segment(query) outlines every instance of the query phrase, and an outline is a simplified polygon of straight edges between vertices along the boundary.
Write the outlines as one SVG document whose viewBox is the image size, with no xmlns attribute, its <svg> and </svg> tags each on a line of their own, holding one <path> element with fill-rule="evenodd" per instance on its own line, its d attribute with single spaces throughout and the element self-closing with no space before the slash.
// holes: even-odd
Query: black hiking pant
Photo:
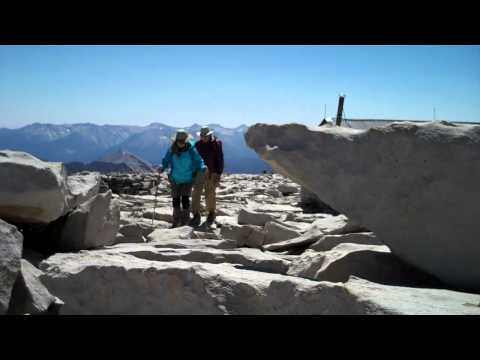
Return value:
<svg viewBox="0 0 480 360">
<path fill-rule="evenodd" d="M 180 207 L 180 203 L 181 204 L 183 209 L 189 209 L 190 205 L 190 199 L 188 195 L 181 195 L 183 196 L 173 197 L 172 199 L 172 203 L 174 208 Z"/>
</svg>

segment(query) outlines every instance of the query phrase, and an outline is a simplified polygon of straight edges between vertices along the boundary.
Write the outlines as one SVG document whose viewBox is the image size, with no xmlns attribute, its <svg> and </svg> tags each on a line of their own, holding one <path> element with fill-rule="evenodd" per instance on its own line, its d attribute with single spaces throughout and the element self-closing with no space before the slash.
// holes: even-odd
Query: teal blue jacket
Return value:
<svg viewBox="0 0 480 360">
<path fill-rule="evenodd" d="M 193 143 L 189 143 L 189 149 L 174 155 L 172 152 L 170 147 L 162 161 L 163 170 L 170 168 L 170 175 L 173 181 L 177 184 L 193 183 L 194 175 L 197 171 L 204 173 L 206 169 L 206 167 L 202 158 L 194 147 Z"/>
</svg>

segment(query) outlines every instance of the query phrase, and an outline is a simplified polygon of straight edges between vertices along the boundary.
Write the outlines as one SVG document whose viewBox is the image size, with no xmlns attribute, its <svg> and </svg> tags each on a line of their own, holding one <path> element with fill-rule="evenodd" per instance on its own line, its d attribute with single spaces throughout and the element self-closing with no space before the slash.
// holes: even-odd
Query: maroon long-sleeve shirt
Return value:
<svg viewBox="0 0 480 360">
<path fill-rule="evenodd" d="M 211 173 L 215 173 L 222 174 L 224 169 L 224 161 L 222 143 L 221 141 L 213 137 L 211 138 L 213 139 L 205 143 L 200 140 L 195 143 L 195 147 L 203 159 L 207 167 Z"/>
</svg>

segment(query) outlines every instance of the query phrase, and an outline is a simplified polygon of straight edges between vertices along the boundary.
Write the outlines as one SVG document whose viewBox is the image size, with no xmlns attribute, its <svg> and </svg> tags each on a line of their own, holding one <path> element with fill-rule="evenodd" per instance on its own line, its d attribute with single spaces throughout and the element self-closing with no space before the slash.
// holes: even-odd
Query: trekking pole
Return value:
<svg viewBox="0 0 480 360">
<path fill-rule="evenodd" d="M 160 173 L 158 176 L 156 188 L 155 193 L 154 200 L 154 204 L 152 216 L 152 227 L 154 223 L 155 210 L 156 208 L 157 196 L 158 192 L 158 188 L 160 181 Z"/>
</svg>

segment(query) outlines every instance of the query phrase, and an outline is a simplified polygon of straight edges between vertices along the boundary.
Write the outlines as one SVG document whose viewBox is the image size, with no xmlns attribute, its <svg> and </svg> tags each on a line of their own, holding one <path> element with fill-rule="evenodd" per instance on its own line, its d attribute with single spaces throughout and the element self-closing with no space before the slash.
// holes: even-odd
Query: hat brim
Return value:
<svg viewBox="0 0 480 360">
<path fill-rule="evenodd" d="M 177 135 L 172 136 L 171 139 L 172 141 L 176 141 L 178 140 L 176 136 Z M 191 140 L 191 135 L 189 135 L 185 138 L 185 142 L 189 140 Z"/>
<path fill-rule="evenodd" d="M 204 136 L 208 136 L 213 134 L 215 132 L 212 130 L 210 131 L 206 134 L 202 135 Z M 197 132 L 197 136 L 201 136 L 201 132 Z"/>
</svg>

